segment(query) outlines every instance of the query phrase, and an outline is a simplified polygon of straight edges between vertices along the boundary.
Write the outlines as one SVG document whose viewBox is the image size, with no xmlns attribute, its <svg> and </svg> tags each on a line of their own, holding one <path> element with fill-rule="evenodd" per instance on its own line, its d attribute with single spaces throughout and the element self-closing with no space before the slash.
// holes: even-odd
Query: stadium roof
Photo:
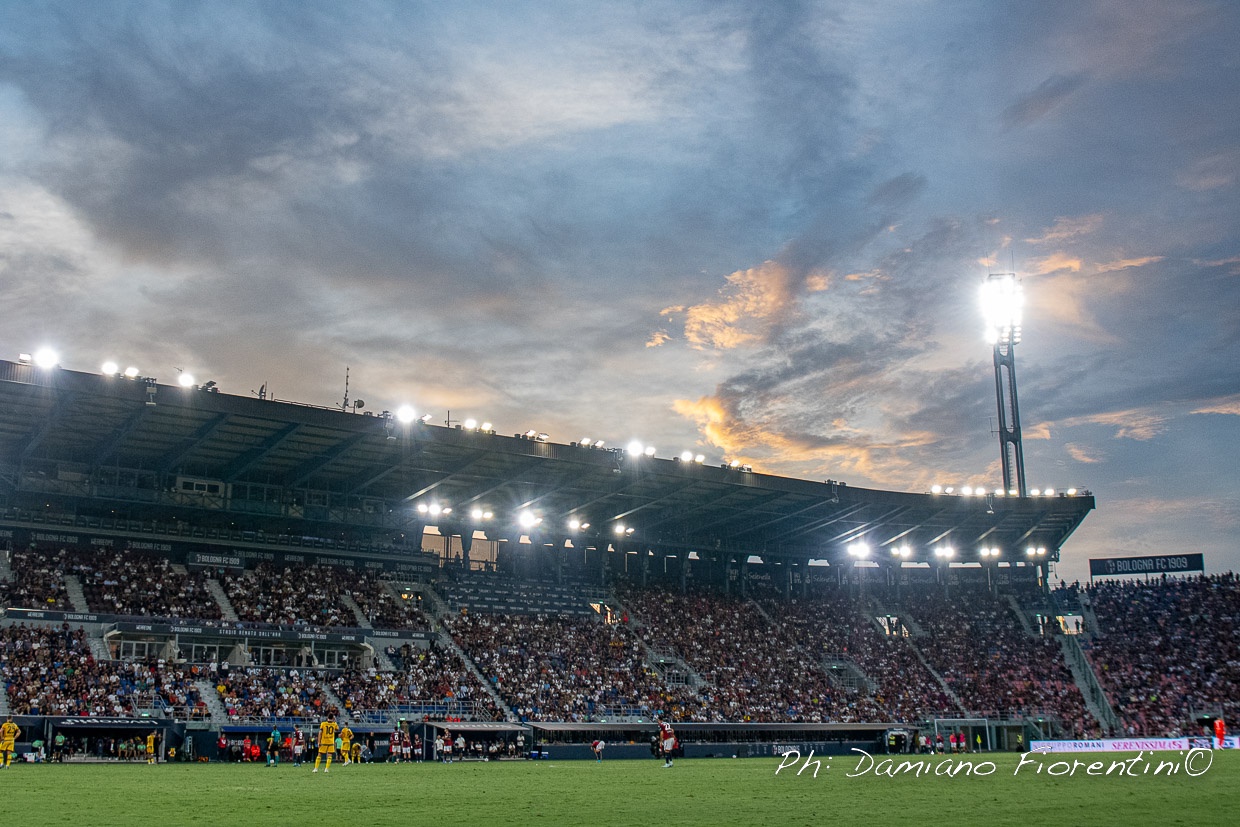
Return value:
<svg viewBox="0 0 1240 827">
<path fill-rule="evenodd" d="M 591 525 L 575 545 L 618 543 L 804 559 L 842 559 L 850 543 L 865 542 L 879 561 L 901 544 L 911 547 L 911 560 L 929 560 L 933 546 L 953 545 L 957 561 L 976 561 L 979 546 L 1001 548 L 1007 560 L 1022 559 L 1026 546 L 1045 547 L 1049 560 L 1094 506 L 1093 496 L 981 497 L 906 493 L 811 481 L 514 436 L 400 421 L 385 412 L 374 415 L 163 385 L 154 382 L 0 361 L 0 497 L 10 506 L 36 498 L 72 500 L 76 509 L 107 503 L 154 510 L 194 509 L 203 520 L 216 515 L 241 523 L 321 524 L 379 530 L 437 523 L 444 534 L 482 529 L 490 539 L 530 535 L 535 541 L 560 542 L 573 535 L 567 524 L 572 517 Z M 185 480 L 209 481 L 219 494 L 186 492 Z M 526 510 L 542 520 L 534 528 L 518 528 L 516 516 Z M 434 519 L 416 509 L 433 504 L 453 510 Z M 474 510 L 492 514 L 475 524 Z M 633 529 L 630 534 L 615 534 L 617 524 Z"/>
</svg>

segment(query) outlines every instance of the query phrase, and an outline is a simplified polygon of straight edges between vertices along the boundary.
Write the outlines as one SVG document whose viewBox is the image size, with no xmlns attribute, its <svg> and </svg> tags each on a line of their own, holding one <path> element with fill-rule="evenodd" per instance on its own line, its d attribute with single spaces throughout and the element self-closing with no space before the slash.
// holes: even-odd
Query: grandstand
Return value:
<svg viewBox="0 0 1240 827">
<path fill-rule="evenodd" d="M 770 754 L 775 743 L 887 743 L 888 733 L 934 732 L 936 720 L 1000 748 L 1045 735 L 1087 735 L 1115 729 L 1161 735 L 1230 704 L 1217 674 L 1178 669 L 1176 624 L 1199 596 L 1188 585 L 1129 596 L 1104 589 L 1091 594 L 1097 626 L 1081 645 L 1046 620 L 1080 595 L 1047 592 L 1049 565 L 1095 503 L 1088 493 L 1021 498 L 879 491 L 546 440 L 268 400 L 0 361 L 0 593 L 6 609 L 0 636 L 1 712 L 22 716 L 25 732 L 85 731 L 83 750 L 158 722 L 201 754 L 273 726 L 307 725 L 333 711 L 382 752 L 393 729 L 459 728 L 508 745 L 518 736 L 566 750 L 595 732 L 632 741 L 640 754 L 660 710 L 685 724 L 690 753 L 743 742 L 743 754 Z M 1212 584 L 1206 622 L 1192 621 L 1196 640 L 1234 628 L 1235 582 Z M 1152 648 L 1164 659 L 1139 665 L 1141 623 L 1125 613 L 1125 599 L 1136 600 L 1167 637 Z M 1157 698 L 1133 696 L 1150 673 L 1169 676 Z M 980 546 L 1002 550 L 999 559 L 978 555 Z"/>
</svg>

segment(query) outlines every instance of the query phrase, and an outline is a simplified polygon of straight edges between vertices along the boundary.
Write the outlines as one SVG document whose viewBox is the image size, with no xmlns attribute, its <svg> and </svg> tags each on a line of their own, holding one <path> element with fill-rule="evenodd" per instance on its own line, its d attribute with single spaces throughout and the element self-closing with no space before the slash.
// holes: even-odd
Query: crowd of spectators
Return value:
<svg viewBox="0 0 1240 827">
<path fill-rule="evenodd" d="M 889 635 L 882 632 L 862 601 L 835 587 L 815 587 L 809 596 L 786 601 L 772 596 L 761 596 L 760 604 L 774 620 L 783 634 L 818 657 L 842 656 L 854 662 L 867 678 L 874 683 L 874 702 L 889 714 L 891 720 L 910 722 L 937 716 L 951 717 L 959 713 L 954 703 L 918 657 L 904 633 L 904 626 L 894 618 Z"/>
<path fill-rule="evenodd" d="M 397 597 L 389 587 L 388 583 L 372 572 L 340 570 L 338 574 L 342 585 L 354 600 L 362 612 L 371 628 L 428 630 L 431 626 L 430 619 L 420 607 L 417 597 L 412 595 L 408 598 Z"/>
<path fill-rule="evenodd" d="M 322 671 L 257 667 L 243 667 L 219 672 L 216 677 L 216 691 L 231 720 L 315 718 L 340 712 L 325 690 L 329 680 L 328 675 Z"/>
<path fill-rule="evenodd" d="M 263 561 L 254 568 L 223 575 L 222 585 L 234 610 L 241 620 L 283 626 L 357 627 L 357 618 L 342 600 L 341 569 L 314 564 L 278 567 Z"/>
<path fill-rule="evenodd" d="M 480 717 L 491 719 L 503 716 L 473 673 L 455 652 L 433 644 L 425 649 L 407 644 L 387 654 L 397 668 L 393 671 L 374 668 L 349 667 L 332 680 L 333 688 L 347 710 L 355 714 L 373 712 L 415 713 L 428 708 L 459 709 L 462 704 L 471 704 L 480 710 Z"/>
<path fill-rule="evenodd" d="M 109 614 L 180 619 L 218 619 L 222 617 L 221 608 L 207 587 L 205 576 L 199 572 L 179 572 L 166 556 L 129 550 L 76 549 L 71 551 L 68 561 L 72 572 L 78 576 L 90 611 Z"/>
<path fill-rule="evenodd" d="M 65 611 L 74 611 L 60 573 L 65 569 L 69 552 L 63 549 L 56 551 L 44 551 L 33 548 L 11 550 L 9 560 L 13 578 L 11 583 L 0 585 L 4 593 L 6 606 L 18 608 Z"/>
<path fill-rule="evenodd" d="M 93 657 L 84 629 L 70 629 L 67 624 L 58 628 L 18 624 L 0 628 L 0 666 L 11 711 L 18 715 L 123 715 L 131 713 L 132 682 L 123 678 L 119 662 L 97 660 Z"/>
<path fill-rule="evenodd" d="M 1094 670 L 1126 732 L 1146 736 L 1197 734 L 1196 717 L 1222 715 L 1226 721 L 1240 721 L 1240 697 L 1234 692 L 1240 675 L 1240 581 L 1234 573 L 1220 575 L 1149 580 L 1103 581 L 1075 591 L 1083 603 L 1091 606 L 1099 624 L 1100 637 L 1082 641 Z"/>
<path fill-rule="evenodd" d="M 657 652 L 673 654 L 685 661 L 703 681 L 694 708 L 683 710 L 682 717 L 688 720 L 765 722 L 772 721 L 814 722 L 883 720 L 888 717 L 867 694 L 847 692 L 833 685 L 820 661 L 773 628 L 755 604 L 747 600 L 705 592 L 693 592 L 685 596 L 664 587 L 625 590 L 621 599 L 640 626 L 638 633 Z"/>
<path fill-rule="evenodd" d="M 1084 700 L 1066 664 L 1057 639 L 1050 635 L 1029 635 L 1008 602 L 983 589 L 958 590 L 948 596 L 936 590 L 911 590 L 904 592 L 903 603 L 927 635 L 916 642 L 923 655 L 956 694 L 969 715 L 1006 717 L 1051 716 L 1059 721 L 1067 733 L 1079 737 L 1096 734 L 1097 722 L 1087 713 Z"/>
<path fill-rule="evenodd" d="M 656 672 L 645 666 L 642 647 L 628 628 L 603 623 L 596 617 L 566 616 L 475 614 L 446 620 L 447 629 L 521 720 L 587 721 L 624 714 L 650 714 L 675 703 L 688 704 L 692 690 L 667 688 Z"/>
</svg>

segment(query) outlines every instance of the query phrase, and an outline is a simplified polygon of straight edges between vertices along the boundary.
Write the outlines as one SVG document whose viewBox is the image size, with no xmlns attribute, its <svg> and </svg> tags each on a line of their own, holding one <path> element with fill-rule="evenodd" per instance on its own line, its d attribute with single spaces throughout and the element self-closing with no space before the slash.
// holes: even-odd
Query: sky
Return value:
<svg viewBox="0 0 1240 827">
<path fill-rule="evenodd" d="M 228 392 L 339 406 L 346 392 L 376 412 L 408 403 L 442 421 L 478 417 L 505 434 L 536 428 L 556 441 L 641 439 L 668 457 L 690 448 L 713 462 L 738 459 L 757 471 L 902 491 L 1002 483 L 991 350 L 984 340 L 978 288 L 989 272 L 1016 272 L 1027 297 L 1016 368 L 1029 487 L 1089 488 L 1099 505 L 1063 548 L 1057 576 L 1085 579 L 1088 557 L 1204 551 L 1208 571 L 1240 570 L 1240 3 L 1223 0 L 1012 0 L 512 2 L 10 2 L 0 7 L 0 359 L 52 345 L 67 368 L 93 371 L 110 358 L 172 383 L 182 368 Z"/>
</svg>

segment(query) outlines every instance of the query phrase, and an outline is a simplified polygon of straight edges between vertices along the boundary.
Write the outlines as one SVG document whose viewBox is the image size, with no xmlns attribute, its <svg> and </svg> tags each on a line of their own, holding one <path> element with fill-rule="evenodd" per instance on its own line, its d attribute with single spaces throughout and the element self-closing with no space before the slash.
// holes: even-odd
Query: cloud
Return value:
<svg viewBox="0 0 1240 827">
<path fill-rule="evenodd" d="M 1082 260 L 1067 253 L 1058 252 L 1045 257 L 1032 259 L 1029 262 L 1032 274 L 1044 275 L 1066 270 L 1078 273 L 1082 267 Z"/>
<path fill-rule="evenodd" d="M 1036 245 L 1052 243 L 1059 243 L 1095 233 L 1103 224 L 1104 218 L 1100 213 L 1074 217 L 1057 217 L 1053 226 L 1044 231 L 1041 235 L 1024 239 L 1027 243 Z"/>
<path fill-rule="evenodd" d="M 1196 414 L 1218 414 L 1240 416 L 1240 394 L 1219 398 L 1192 410 L 1191 413 Z"/>
<path fill-rule="evenodd" d="M 1165 433 L 1167 429 L 1168 417 L 1149 409 L 1132 409 L 1105 412 L 1070 418 L 1056 423 L 1061 428 L 1075 427 L 1082 425 L 1102 425 L 1115 428 L 1115 437 L 1121 439 L 1130 439 L 1140 441 L 1149 441 Z"/>
<path fill-rule="evenodd" d="M 727 285 L 721 289 L 718 300 L 688 307 L 684 328 L 685 337 L 694 348 L 730 349 L 762 342 L 771 326 L 782 319 L 791 308 L 796 289 L 795 276 L 788 267 L 771 260 L 758 267 L 735 272 L 726 277 Z"/>
<path fill-rule="evenodd" d="M 1071 458 L 1078 462 L 1086 464 L 1091 464 L 1098 463 L 1103 461 L 1103 455 L 1095 448 L 1074 443 L 1065 443 L 1064 448 Z"/>
<path fill-rule="evenodd" d="M 1086 83 L 1090 77 L 1084 72 L 1067 74 L 1058 74 L 1048 77 L 1033 90 L 1008 106 L 1001 115 L 1001 121 L 1004 131 L 1027 126 L 1046 117 Z"/>
<path fill-rule="evenodd" d="M 1094 268 L 1097 273 L 1103 273 L 1114 272 L 1126 269 L 1141 267 L 1148 264 L 1160 262 L 1164 260 L 1164 256 L 1146 256 L 1137 258 L 1124 259 L 1098 264 Z"/>
<path fill-rule="evenodd" d="M 657 330 L 651 334 L 645 345 L 647 348 L 654 347 L 658 347 L 664 344 L 672 338 L 666 330 Z"/>
</svg>

